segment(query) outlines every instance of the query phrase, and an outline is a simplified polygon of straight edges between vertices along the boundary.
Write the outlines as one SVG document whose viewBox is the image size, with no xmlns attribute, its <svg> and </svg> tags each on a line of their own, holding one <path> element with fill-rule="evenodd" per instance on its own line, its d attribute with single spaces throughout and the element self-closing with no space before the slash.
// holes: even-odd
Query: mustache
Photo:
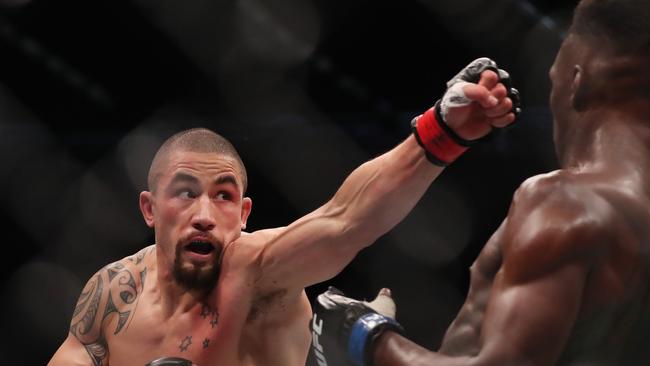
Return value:
<svg viewBox="0 0 650 366">
<path fill-rule="evenodd" d="M 211 243 L 217 249 L 222 249 L 224 245 L 222 241 L 216 238 L 212 233 L 199 231 L 194 231 L 182 236 L 179 240 L 179 244 L 184 245 L 197 240 L 207 241 Z"/>
</svg>

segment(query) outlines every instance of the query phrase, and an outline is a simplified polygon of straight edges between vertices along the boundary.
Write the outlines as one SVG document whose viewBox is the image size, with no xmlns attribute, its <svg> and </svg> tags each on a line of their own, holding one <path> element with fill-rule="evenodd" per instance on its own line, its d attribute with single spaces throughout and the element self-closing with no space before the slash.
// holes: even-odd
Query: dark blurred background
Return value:
<svg viewBox="0 0 650 366">
<path fill-rule="evenodd" d="M 44 365 L 65 337 L 74 305 L 84 283 L 96 270 L 153 242 L 152 232 L 145 226 L 138 209 L 138 193 L 145 188 L 148 165 L 159 144 L 176 131 L 205 125 L 232 140 L 248 168 L 253 210 L 248 230 L 286 225 L 325 202 L 355 166 L 387 150 L 408 136 L 410 119 L 431 106 L 444 90 L 446 81 L 474 58 L 488 55 L 509 71 L 523 96 L 525 110 L 517 124 L 485 144 L 474 147 L 441 175 L 407 219 L 361 254 L 338 277 L 307 289 L 310 299 L 333 284 L 355 298 L 371 298 L 383 286 L 391 287 L 398 304 L 398 317 L 413 340 L 435 349 L 466 295 L 469 265 L 506 214 L 513 192 L 526 177 L 556 168 L 547 100 L 549 89 L 547 74 L 576 1 L 526 0 L 359 0 L 337 1 L 315 0 L 98 0 L 0 0 L 0 213 L 3 226 L 2 311 L 0 357 L 4 364 Z"/>
</svg>

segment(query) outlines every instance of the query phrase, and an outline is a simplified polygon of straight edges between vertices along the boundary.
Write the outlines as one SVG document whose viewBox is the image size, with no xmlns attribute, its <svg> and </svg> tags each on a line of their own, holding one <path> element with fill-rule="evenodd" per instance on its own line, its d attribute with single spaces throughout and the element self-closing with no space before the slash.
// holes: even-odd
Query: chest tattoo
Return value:
<svg viewBox="0 0 650 366">
<path fill-rule="evenodd" d="M 211 328 L 214 328 L 218 323 L 219 316 L 218 309 L 214 308 L 209 305 L 203 303 L 200 315 L 203 319 L 209 319 L 209 322 L 211 326 Z"/>
<path fill-rule="evenodd" d="M 189 347 L 192 343 L 192 336 L 187 336 L 182 340 L 180 345 L 179 346 L 180 351 L 183 352 L 187 351 Z"/>
</svg>

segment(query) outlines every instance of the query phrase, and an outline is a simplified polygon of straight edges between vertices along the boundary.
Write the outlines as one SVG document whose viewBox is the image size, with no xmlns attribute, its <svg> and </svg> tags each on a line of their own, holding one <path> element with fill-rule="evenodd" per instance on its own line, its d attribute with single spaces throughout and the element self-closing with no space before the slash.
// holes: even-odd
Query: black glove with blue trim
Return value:
<svg viewBox="0 0 650 366">
<path fill-rule="evenodd" d="M 319 366 L 342 366 L 347 365 L 360 366 L 371 365 L 372 359 L 372 347 L 374 342 L 384 331 L 389 330 L 403 334 L 403 329 L 395 319 L 395 304 L 388 289 L 382 289 L 375 300 L 371 302 L 360 301 L 347 297 L 339 290 L 331 286 L 327 291 L 319 295 L 314 305 L 314 313 L 310 326 L 312 333 L 312 340 L 311 351 L 316 361 Z"/>
</svg>

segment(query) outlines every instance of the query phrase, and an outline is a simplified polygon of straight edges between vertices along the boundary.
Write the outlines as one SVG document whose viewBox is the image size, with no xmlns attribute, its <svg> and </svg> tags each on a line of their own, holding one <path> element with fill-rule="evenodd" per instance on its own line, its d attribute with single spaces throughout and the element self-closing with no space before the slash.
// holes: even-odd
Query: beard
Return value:
<svg viewBox="0 0 650 366">
<path fill-rule="evenodd" d="M 182 256 L 183 246 L 177 244 L 172 274 L 176 282 L 181 286 L 189 290 L 208 291 L 212 289 L 216 284 L 220 274 L 221 256 L 221 246 L 215 247 L 216 254 L 213 262 L 200 265 L 195 264 L 190 261 L 183 262 Z"/>
</svg>

